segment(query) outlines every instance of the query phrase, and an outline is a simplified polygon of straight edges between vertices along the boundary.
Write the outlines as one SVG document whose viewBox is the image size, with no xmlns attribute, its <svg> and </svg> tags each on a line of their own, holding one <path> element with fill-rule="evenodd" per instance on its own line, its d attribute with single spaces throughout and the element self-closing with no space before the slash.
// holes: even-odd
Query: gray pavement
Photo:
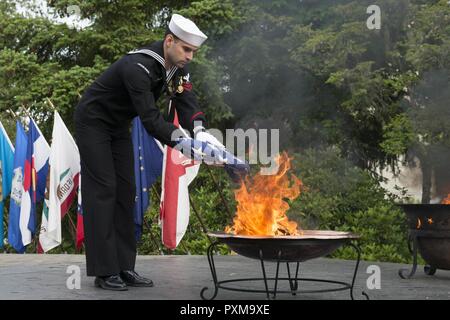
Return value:
<svg viewBox="0 0 450 320">
<path fill-rule="evenodd" d="M 206 256 L 138 256 L 136 270 L 141 274 L 154 280 L 155 288 L 132 288 L 125 292 L 104 291 L 94 287 L 93 278 L 85 276 L 85 259 L 83 255 L 38 255 L 0 254 L 0 299 L 81 299 L 85 300 L 104 299 L 176 299 L 199 300 L 202 287 L 209 287 L 206 296 L 212 294 L 213 284 Z M 397 269 L 411 266 L 402 264 L 367 262 L 362 261 L 360 265 L 354 291 L 355 299 L 365 298 L 361 295 L 362 289 L 374 300 L 397 299 L 407 300 L 418 299 L 450 299 L 450 271 L 438 270 L 434 276 L 428 276 L 423 273 L 423 266 L 419 266 L 416 274 L 412 279 L 404 280 L 399 278 Z M 353 273 L 354 261 L 321 258 L 301 263 L 299 276 L 307 278 L 316 278 L 350 282 Z M 219 280 L 262 277 L 259 261 L 235 255 L 215 257 Z M 348 290 L 339 292 L 313 293 L 304 293 L 293 296 L 289 294 L 279 294 L 276 299 L 350 299 Z M 266 299 L 265 294 L 228 291 L 220 289 L 216 299 Z M 369 265 L 378 265 L 381 271 L 381 289 L 367 289 L 367 279 L 371 274 L 366 273 Z M 79 266 L 81 273 L 80 289 L 69 289 L 66 282 L 72 274 L 67 272 L 70 265 Z M 299 286 L 305 290 L 325 288 L 321 283 L 310 283 L 302 281 Z M 264 289 L 263 282 L 229 284 L 235 286 L 244 286 L 248 288 Z M 266 263 L 268 277 L 275 275 L 275 263 Z M 287 281 L 279 281 L 279 289 L 288 290 Z M 280 267 L 280 277 L 287 277 L 285 264 Z M 269 286 L 273 287 L 274 283 L 269 281 Z M 70 284 L 76 283 L 70 280 Z"/>
</svg>

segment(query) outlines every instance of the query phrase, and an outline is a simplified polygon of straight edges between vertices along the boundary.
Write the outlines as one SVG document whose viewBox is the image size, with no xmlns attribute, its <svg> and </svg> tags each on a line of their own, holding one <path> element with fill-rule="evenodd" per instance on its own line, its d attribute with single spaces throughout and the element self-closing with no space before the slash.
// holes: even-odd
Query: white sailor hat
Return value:
<svg viewBox="0 0 450 320">
<path fill-rule="evenodd" d="M 171 20 L 169 24 L 169 28 L 172 33 L 180 39 L 185 42 L 191 45 L 198 47 L 207 39 L 207 36 L 196 26 L 194 22 L 178 14 L 173 14 Z"/>
</svg>

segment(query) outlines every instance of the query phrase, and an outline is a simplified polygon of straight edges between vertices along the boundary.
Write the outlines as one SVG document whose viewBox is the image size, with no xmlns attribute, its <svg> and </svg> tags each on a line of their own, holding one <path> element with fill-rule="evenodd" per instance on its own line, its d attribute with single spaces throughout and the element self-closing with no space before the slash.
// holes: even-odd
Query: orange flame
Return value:
<svg viewBox="0 0 450 320">
<path fill-rule="evenodd" d="M 448 196 L 444 199 L 442 200 L 441 204 L 445 204 L 450 205 L 450 194 L 448 194 Z"/>
<path fill-rule="evenodd" d="M 265 175 L 257 174 L 250 182 L 247 178 L 244 184 L 243 182 L 239 189 L 235 191 L 235 198 L 237 202 L 237 211 L 232 225 L 225 228 L 225 232 L 243 235 L 300 235 L 297 223 L 289 220 L 286 213 L 289 208 L 289 204 L 284 199 L 293 200 L 299 196 L 302 185 L 301 180 L 291 173 L 291 180 L 286 173 L 291 168 L 290 163 L 291 160 L 285 152 L 278 156 L 276 160 L 279 167 L 277 174 L 271 175 Z"/>
</svg>

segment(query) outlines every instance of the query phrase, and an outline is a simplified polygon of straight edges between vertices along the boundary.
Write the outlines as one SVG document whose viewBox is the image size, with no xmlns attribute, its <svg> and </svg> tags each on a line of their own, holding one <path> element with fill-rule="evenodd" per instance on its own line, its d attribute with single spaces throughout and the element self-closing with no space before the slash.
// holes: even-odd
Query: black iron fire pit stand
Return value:
<svg viewBox="0 0 450 320">
<path fill-rule="evenodd" d="M 203 300 L 212 300 L 217 296 L 219 288 L 221 289 L 233 291 L 259 293 L 266 293 L 267 300 L 274 299 L 278 293 L 289 293 L 294 296 L 298 293 L 319 293 L 340 291 L 349 290 L 351 299 L 354 300 L 353 292 L 355 281 L 359 266 L 360 261 L 361 251 L 359 247 L 351 242 L 346 244 L 354 248 L 357 253 L 357 259 L 351 283 L 329 280 L 310 278 L 298 278 L 300 262 L 296 261 L 284 261 L 281 259 L 282 255 L 282 250 L 278 251 L 278 258 L 276 261 L 276 273 L 275 277 L 267 277 L 262 248 L 259 251 L 259 259 L 261 266 L 263 278 L 244 278 L 218 281 L 218 278 L 214 260 L 215 247 L 221 242 L 217 241 L 211 244 L 207 250 L 207 256 L 214 284 L 214 291 L 212 297 L 208 298 L 203 294 L 210 288 L 205 287 L 201 290 L 200 295 Z M 328 283 L 340 286 L 339 287 L 316 290 L 299 290 L 299 281 L 322 283 Z M 240 288 L 227 286 L 226 284 L 238 282 L 250 282 L 253 281 L 264 281 L 265 290 Z M 286 262 L 288 277 L 279 277 L 279 271 L 280 263 Z M 278 282 L 284 280 L 288 281 L 290 290 L 278 290 Z M 290 263 L 295 264 L 295 275 L 291 275 Z M 268 280 L 274 280 L 274 288 L 270 289 L 268 284 Z M 369 300 L 368 294 L 362 292 L 366 299 Z"/>
<path fill-rule="evenodd" d="M 404 279 L 408 279 L 412 277 L 416 272 L 417 266 L 417 259 L 418 243 L 417 234 L 416 234 L 413 229 L 409 234 L 408 239 L 408 249 L 411 254 L 412 254 L 413 258 L 413 263 L 411 271 L 410 270 L 408 274 L 408 269 L 399 269 L 398 273 L 401 278 Z M 426 273 L 427 269 L 425 269 Z"/>
<path fill-rule="evenodd" d="M 408 251 L 412 254 L 413 258 L 413 263 L 412 268 L 410 271 L 407 269 L 401 269 L 397 272 L 402 279 L 408 279 L 414 276 L 416 272 L 417 268 L 417 260 L 419 241 L 419 237 L 444 238 L 450 238 L 450 231 L 442 231 L 438 232 L 430 230 L 410 230 L 408 238 Z M 424 273 L 431 276 L 434 275 L 437 269 L 436 266 L 428 265 L 428 264 L 424 266 Z"/>
</svg>

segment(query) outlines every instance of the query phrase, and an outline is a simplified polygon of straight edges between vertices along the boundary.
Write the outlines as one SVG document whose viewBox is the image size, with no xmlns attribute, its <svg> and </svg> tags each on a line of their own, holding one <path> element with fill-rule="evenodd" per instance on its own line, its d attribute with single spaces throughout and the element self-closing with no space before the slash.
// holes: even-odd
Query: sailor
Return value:
<svg viewBox="0 0 450 320">
<path fill-rule="evenodd" d="M 154 286 L 152 281 L 135 273 L 136 245 L 134 234 L 133 208 L 135 196 L 135 190 L 133 150 L 130 132 L 130 125 L 133 118 L 139 116 L 147 132 L 164 144 L 173 147 L 178 145 L 189 146 L 198 141 L 206 142 L 220 148 L 225 148 L 214 137 L 205 131 L 206 119 L 204 114 L 199 108 L 197 100 L 192 90 L 191 77 L 186 67 L 207 37 L 192 21 L 174 13 L 171 19 L 164 39 L 128 53 L 111 65 L 86 89 L 76 108 L 74 116 L 77 142 L 81 159 L 82 190 L 87 271 L 87 276 L 95 276 L 95 286 L 110 290 L 127 290 L 127 286 Z M 180 126 L 200 140 L 187 138 L 173 139 L 173 135 L 177 128 L 172 122 L 176 110 Z M 155 103 L 162 95 L 168 95 L 171 107 L 169 117 L 164 118 Z"/>
</svg>

